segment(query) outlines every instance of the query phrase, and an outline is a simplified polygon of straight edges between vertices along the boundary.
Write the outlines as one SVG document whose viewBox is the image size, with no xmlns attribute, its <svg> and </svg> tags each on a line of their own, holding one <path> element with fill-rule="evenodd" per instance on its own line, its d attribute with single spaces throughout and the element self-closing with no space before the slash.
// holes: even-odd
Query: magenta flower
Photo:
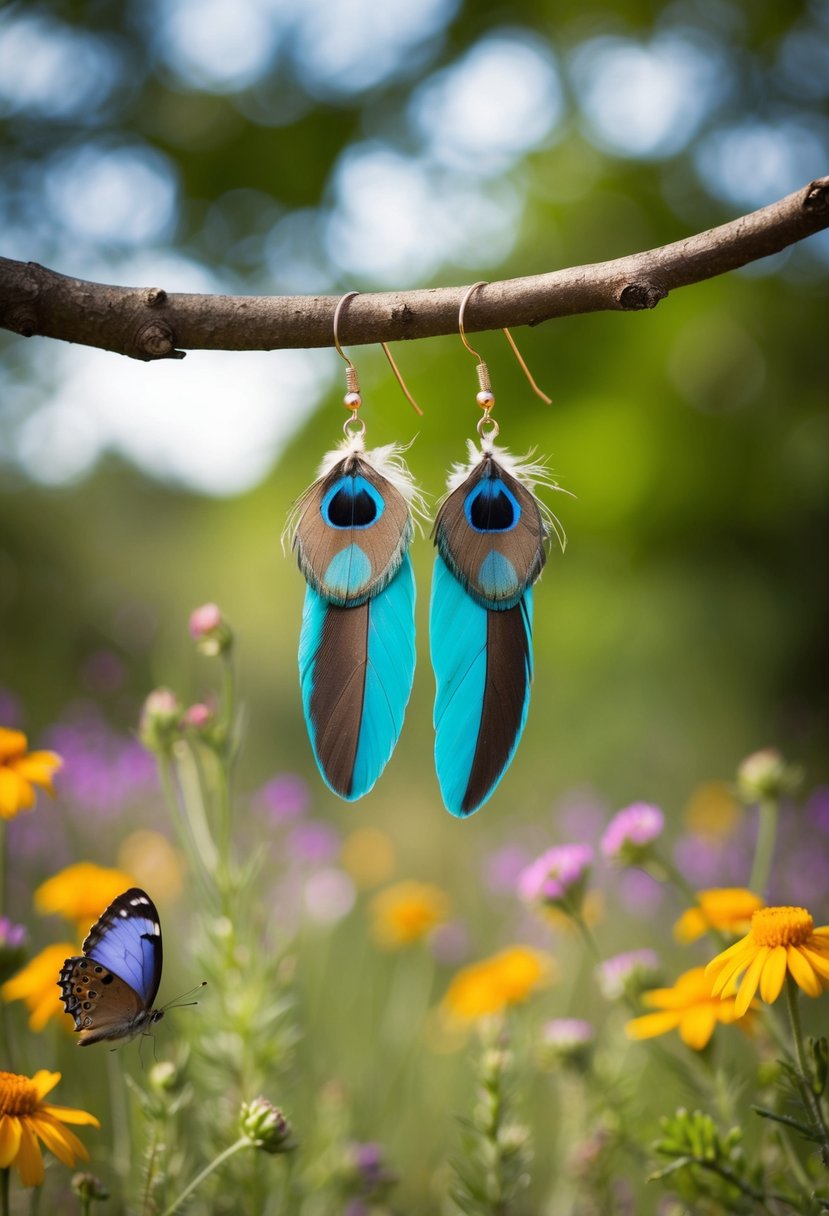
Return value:
<svg viewBox="0 0 829 1216">
<path fill-rule="evenodd" d="M 640 802 L 631 805 L 618 812 L 610 822 L 602 837 L 601 844 L 602 853 L 608 860 L 620 862 L 624 864 L 634 864 L 648 857 L 651 843 L 661 835 L 664 827 L 664 816 L 662 811 L 654 805 Z"/>
<path fill-rule="evenodd" d="M 289 772 L 277 774 L 258 791 L 255 801 L 277 822 L 289 822 L 302 817 L 310 805 L 310 794 L 307 784 L 300 775 Z"/>
<path fill-rule="evenodd" d="M 588 845 L 578 843 L 552 847 L 519 873 L 517 881 L 519 895 L 526 902 L 557 906 L 565 906 L 569 909 L 580 902 L 586 880 L 593 862 L 593 851 Z"/>
</svg>

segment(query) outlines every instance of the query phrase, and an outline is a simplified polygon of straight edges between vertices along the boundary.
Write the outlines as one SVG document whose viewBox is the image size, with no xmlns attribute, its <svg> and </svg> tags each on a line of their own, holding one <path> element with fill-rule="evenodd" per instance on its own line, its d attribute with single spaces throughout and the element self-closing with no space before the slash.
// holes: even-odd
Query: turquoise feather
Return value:
<svg viewBox="0 0 829 1216">
<path fill-rule="evenodd" d="M 372 788 L 389 759 L 399 737 L 413 681 L 415 661 L 414 609 L 415 587 L 410 559 L 406 554 L 398 572 L 383 590 L 358 607 L 345 608 L 329 603 L 309 585 L 306 592 L 299 651 L 299 666 L 302 701 L 314 755 L 324 781 L 333 791 L 350 802 L 361 797 Z"/>
<path fill-rule="evenodd" d="M 466 817 L 476 811 L 492 794 L 512 760 L 526 722 L 529 705 L 531 675 L 532 589 L 528 588 L 518 606 L 497 612 L 484 608 L 470 596 L 440 556 L 435 562 L 430 611 L 431 658 L 437 685 L 434 713 L 436 769 L 444 803 L 453 816 Z M 516 673 L 514 664 L 501 668 L 502 654 L 492 648 L 492 624 L 501 631 L 505 625 L 513 635 L 521 669 Z M 492 705 L 500 700 L 507 723 L 505 742 L 500 722 L 493 722 Z"/>
</svg>

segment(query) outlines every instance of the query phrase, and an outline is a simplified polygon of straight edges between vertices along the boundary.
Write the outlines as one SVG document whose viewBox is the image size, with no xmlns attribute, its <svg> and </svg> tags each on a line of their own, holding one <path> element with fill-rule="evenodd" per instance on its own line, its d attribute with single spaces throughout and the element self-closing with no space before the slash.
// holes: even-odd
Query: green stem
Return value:
<svg viewBox="0 0 829 1216">
<path fill-rule="evenodd" d="M 765 899 L 770 876 L 774 852 L 777 829 L 779 805 L 775 799 L 767 797 L 759 801 L 758 830 L 750 881 L 750 889 Z"/>
<path fill-rule="evenodd" d="M 813 1088 L 813 1081 L 806 1056 L 803 1040 L 798 999 L 798 988 L 791 975 L 787 973 L 785 989 L 787 1009 L 801 1082 L 801 1092 L 816 1132 L 819 1133 L 822 1145 L 822 1158 L 824 1165 L 829 1165 L 829 1132 L 819 1100 Z"/>
<path fill-rule="evenodd" d="M 174 746 L 174 754 L 184 807 L 194 843 L 204 870 L 210 877 L 215 877 L 218 857 L 217 849 L 209 828 L 204 800 L 204 794 L 199 777 L 197 764 L 189 744 L 182 742 Z"/>
<path fill-rule="evenodd" d="M 9 1183 L 10 1185 L 10 1167 L 0 1169 L 0 1216 L 10 1216 Z"/>
<path fill-rule="evenodd" d="M 129 1123 L 129 1111 L 126 1098 L 122 1068 L 117 1053 L 107 1052 L 107 1068 L 113 1144 L 113 1162 L 116 1172 L 125 1184 L 127 1183 L 131 1156 L 131 1139 Z"/>
<path fill-rule="evenodd" d="M 671 883 L 682 895 L 690 907 L 696 908 L 700 907 L 699 895 L 688 882 L 680 871 L 669 858 L 660 853 L 655 855 L 658 865 L 663 872 L 665 880 Z M 719 928 L 709 924 L 707 930 L 723 948 L 727 946 L 732 942 Z"/>
<path fill-rule="evenodd" d="M 580 909 L 566 908 L 569 914 L 576 925 L 596 965 L 600 964 L 604 960 L 595 937 L 585 920 Z"/>
<path fill-rule="evenodd" d="M 81 1216 L 91 1216 L 91 1206 L 92 1202 L 90 1198 L 82 1198 L 80 1202 L 80 1210 Z"/>
<path fill-rule="evenodd" d="M 163 1216 L 172 1216 L 181 1205 L 202 1183 L 212 1173 L 237 1152 L 246 1147 L 251 1147 L 251 1141 L 246 1137 L 240 1137 L 237 1141 L 223 1151 L 199 1173 L 172 1204 L 164 1211 Z"/>
</svg>

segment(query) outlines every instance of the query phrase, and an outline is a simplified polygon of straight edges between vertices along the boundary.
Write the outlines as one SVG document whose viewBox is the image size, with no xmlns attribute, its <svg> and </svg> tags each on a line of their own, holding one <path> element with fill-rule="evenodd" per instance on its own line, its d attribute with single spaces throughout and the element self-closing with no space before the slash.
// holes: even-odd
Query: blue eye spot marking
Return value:
<svg viewBox="0 0 829 1216">
<path fill-rule="evenodd" d="M 385 508 L 384 500 L 376 488 L 360 475 L 340 477 L 328 490 L 322 501 L 320 509 L 323 520 L 329 526 L 337 529 L 346 530 L 358 529 L 371 527 L 381 516 Z"/>
<path fill-rule="evenodd" d="M 468 523 L 476 532 L 507 532 L 516 527 L 521 515 L 521 508 L 516 498 L 500 478 L 482 478 L 464 501 L 464 510 Z"/>
</svg>

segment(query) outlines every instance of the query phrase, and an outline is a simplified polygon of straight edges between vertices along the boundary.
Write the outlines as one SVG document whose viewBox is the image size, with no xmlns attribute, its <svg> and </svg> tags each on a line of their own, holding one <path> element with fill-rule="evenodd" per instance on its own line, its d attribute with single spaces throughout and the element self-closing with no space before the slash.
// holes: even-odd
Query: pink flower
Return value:
<svg viewBox="0 0 829 1216">
<path fill-rule="evenodd" d="M 517 884 L 520 897 L 527 903 L 558 904 L 579 902 L 593 859 L 593 851 L 588 845 L 577 843 L 554 847 L 548 850 L 518 874 Z"/>
<path fill-rule="evenodd" d="M 650 844 L 661 835 L 664 825 L 664 816 L 662 811 L 654 805 L 641 802 L 632 804 L 618 812 L 610 822 L 603 835 L 601 842 L 602 853 L 609 860 L 632 864 L 642 860 L 648 855 Z"/>
<path fill-rule="evenodd" d="M 216 604 L 211 602 L 203 605 L 193 611 L 189 619 L 189 631 L 194 640 L 198 641 L 207 634 L 212 633 L 219 629 L 223 622 L 221 610 Z"/>
<path fill-rule="evenodd" d="M 195 703 L 187 708 L 184 713 L 182 719 L 183 724 L 197 731 L 202 729 L 209 725 L 212 720 L 213 716 L 211 709 L 206 705 L 202 703 Z"/>
</svg>

